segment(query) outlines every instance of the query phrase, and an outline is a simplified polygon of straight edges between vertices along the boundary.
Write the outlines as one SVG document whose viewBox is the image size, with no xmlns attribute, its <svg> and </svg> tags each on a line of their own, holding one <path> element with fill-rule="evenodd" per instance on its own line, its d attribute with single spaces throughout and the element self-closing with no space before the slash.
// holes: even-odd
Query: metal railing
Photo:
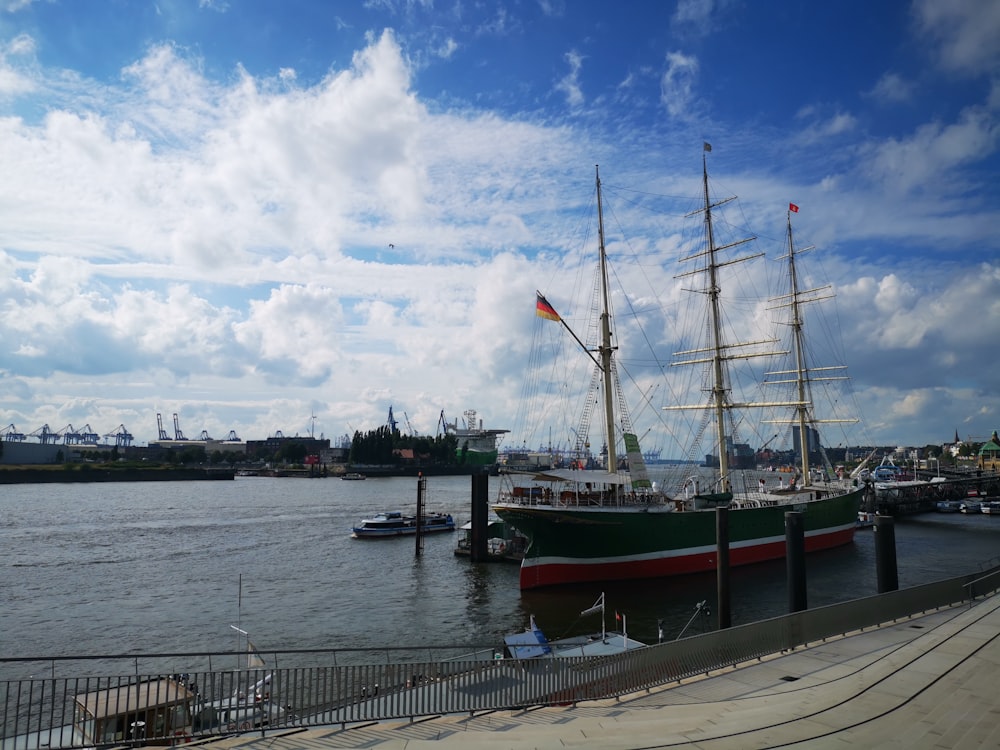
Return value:
<svg viewBox="0 0 1000 750">
<path fill-rule="evenodd" d="M 490 649 L 460 656 L 455 649 L 305 650 L 264 653 L 277 668 L 219 670 L 220 661 L 235 660 L 236 654 L 169 654 L 108 657 L 36 659 L 2 658 L 3 671 L 42 669 L 52 676 L 0 680 L 0 750 L 25 750 L 147 744 L 177 744 L 197 738 L 280 728 L 338 724 L 550 705 L 613 697 L 651 688 L 943 607 L 976 600 L 1000 590 L 1000 566 L 985 571 L 703 634 L 610 656 L 527 659 L 501 659 Z M 105 671 L 103 676 L 60 676 L 56 673 L 92 674 L 96 665 Z M 186 673 L 179 674 L 178 664 L 188 664 Z M 145 704 L 134 697 L 144 690 Z M 118 668 L 120 676 L 105 676 Z"/>
</svg>

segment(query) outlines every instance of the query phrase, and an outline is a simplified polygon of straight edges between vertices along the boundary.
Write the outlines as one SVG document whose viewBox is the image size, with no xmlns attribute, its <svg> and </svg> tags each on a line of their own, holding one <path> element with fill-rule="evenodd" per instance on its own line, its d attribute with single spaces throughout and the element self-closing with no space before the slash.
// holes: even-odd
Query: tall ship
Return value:
<svg viewBox="0 0 1000 750">
<path fill-rule="evenodd" d="M 703 418 L 688 420 L 700 439 L 708 437 L 713 470 L 676 480 L 669 493 L 651 482 L 621 387 L 610 301 L 600 173 L 596 171 L 598 262 L 593 288 L 596 323 L 589 325 L 596 343 L 587 346 L 539 291 L 536 300 L 536 315 L 562 325 L 592 364 L 591 387 L 578 431 L 579 450 L 588 445 L 591 420 L 599 410 L 604 443 L 596 459 L 576 461 L 564 468 L 504 473 L 495 512 L 529 539 L 520 571 L 521 589 L 582 582 L 660 577 L 714 570 L 717 561 L 716 508 L 728 507 L 730 565 L 744 565 L 785 557 L 785 512 L 803 512 L 807 552 L 850 544 L 855 531 L 863 489 L 810 467 L 810 441 L 819 421 L 813 411 L 812 390 L 824 381 L 838 377 L 831 368 L 812 368 L 807 364 L 802 311 L 806 304 L 824 298 L 814 290 L 799 290 L 795 263 L 798 255 L 791 238 L 791 205 L 788 220 L 789 291 L 772 302 L 773 308 L 787 312 L 790 343 L 788 351 L 774 350 L 775 341 L 729 342 L 724 336 L 721 288 L 723 272 L 744 259 L 723 258 L 723 253 L 741 242 L 718 246 L 713 232 L 713 204 L 709 197 L 707 157 L 703 157 L 704 206 L 694 213 L 704 215 L 704 245 L 681 260 L 697 267 L 677 277 L 707 302 L 704 330 L 708 340 L 676 354 L 672 366 L 698 368 L 695 390 L 704 395 L 700 403 L 665 405 L 666 413 L 698 411 Z M 795 476 L 777 486 L 760 480 L 760 472 L 744 471 L 735 457 L 735 428 L 747 408 L 764 408 L 798 438 L 801 463 Z M 731 363 L 761 357 L 790 359 L 792 365 L 768 374 L 772 386 L 786 390 L 785 396 L 752 404 L 734 397 L 729 371 Z"/>
</svg>

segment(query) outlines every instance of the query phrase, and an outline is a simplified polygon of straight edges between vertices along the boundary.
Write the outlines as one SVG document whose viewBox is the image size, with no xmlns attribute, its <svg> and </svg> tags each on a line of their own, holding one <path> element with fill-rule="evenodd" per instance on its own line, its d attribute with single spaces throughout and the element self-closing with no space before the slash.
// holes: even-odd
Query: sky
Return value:
<svg viewBox="0 0 1000 750">
<path fill-rule="evenodd" d="M 519 408 L 535 317 L 535 289 L 566 311 L 585 213 L 591 212 L 598 163 L 611 211 L 608 252 L 648 253 L 639 265 L 656 302 L 676 306 L 678 226 L 700 199 L 703 155 L 718 195 L 734 195 L 763 253 L 781 254 L 790 201 L 796 241 L 813 245 L 836 296 L 837 327 L 862 423 L 849 441 L 917 446 L 988 437 L 1000 424 L 1000 4 L 981 0 L 813 3 L 719 0 L 607 3 L 594 0 L 369 0 L 362 2 L 231 0 L 0 0 L 0 427 L 26 433 L 87 425 L 104 436 L 124 426 L 139 445 L 157 439 L 157 413 L 173 437 L 173 413 L 187 438 L 311 434 L 333 438 L 385 424 L 390 405 L 406 429 L 434 435 L 441 412 L 452 422 L 473 408 L 487 428 L 511 428 Z M 630 196 L 666 196 L 667 218 L 652 220 Z M 667 325 L 655 337 L 666 360 L 677 346 Z"/>
</svg>

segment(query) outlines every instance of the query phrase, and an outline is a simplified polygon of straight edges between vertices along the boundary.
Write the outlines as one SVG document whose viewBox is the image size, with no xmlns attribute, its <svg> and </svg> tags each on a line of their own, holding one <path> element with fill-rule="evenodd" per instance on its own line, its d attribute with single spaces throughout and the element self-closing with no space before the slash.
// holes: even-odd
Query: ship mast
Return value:
<svg viewBox="0 0 1000 750">
<path fill-rule="evenodd" d="M 808 481 L 810 476 L 809 443 L 809 430 L 815 425 L 821 423 L 852 424 L 858 422 L 856 418 L 840 419 L 836 418 L 818 419 L 812 412 L 813 402 L 811 388 L 812 382 L 848 380 L 845 374 L 825 374 L 818 376 L 814 373 L 833 373 L 846 371 L 846 366 L 840 365 L 812 368 L 806 360 L 805 335 L 803 309 L 805 304 L 833 298 L 830 285 L 803 290 L 799 288 L 798 272 L 796 262 L 797 256 L 813 250 L 814 246 L 796 249 L 794 245 L 790 209 L 787 215 L 788 262 L 790 291 L 787 296 L 776 298 L 771 302 L 782 302 L 767 309 L 790 308 L 790 324 L 792 331 L 792 346 L 795 358 L 794 369 L 766 373 L 767 377 L 779 375 L 793 376 L 793 379 L 777 380 L 765 379 L 765 385 L 794 384 L 796 388 L 796 400 L 775 405 L 793 407 L 794 417 L 790 420 L 765 420 L 766 423 L 791 423 L 797 425 L 799 432 L 799 448 L 801 460 L 801 470 L 804 481 Z"/>
<path fill-rule="evenodd" d="M 727 400 L 723 366 L 723 351 L 720 320 L 721 314 L 719 301 L 720 291 L 718 280 L 717 248 L 715 247 L 707 173 L 707 157 L 703 152 L 703 184 L 705 211 L 705 219 L 708 259 L 708 294 L 710 302 L 710 315 L 712 328 L 713 370 L 713 385 L 711 397 L 715 416 L 719 449 L 720 477 L 723 489 L 727 487 L 729 476 L 729 470 L 726 429 L 725 424 L 725 405 Z"/>
<path fill-rule="evenodd" d="M 788 254 L 791 291 L 791 323 L 793 338 L 793 350 L 795 354 L 798 405 L 795 408 L 799 430 L 799 439 L 802 465 L 802 477 L 805 482 L 810 477 L 808 425 L 807 375 L 804 352 L 803 325 L 800 309 L 796 263 L 796 255 L 793 242 L 791 219 L 789 210 L 787 220 Z"/>
<path fill-rule="evenodd" d="M 716 438 L 718 442 L 720 491 L 731 491 L 731 472 L 728 451 L 730 442 L 726 427 L 727 412 L 735 408 L 774 406 L 766 403 L 736 403 L 731 401 L 726 368 L 728 361 L 772 356 L 788 352 L 758 351 L 757 346 L 775 344 L 771 339 L 751 342 L 725 343 L 722 330 L 721 293 L 719 274 L 720 268 L 761 257 L 761 252 L 730 260 L 719 260 L 719 253 L 755 240 L 753 236 L 724 245 L 716 246 L 711 210 L 735 199 L 729 198 L 712 204 L 709 192 L 706 155 L 710 148 L 706 143 L 703 158 L 703 189 L 704 207 L 688 215 L 704 212 L 706 243 L 704 249 L 679 260 L 683 262 L 697 259 L 704 260 L 704 266 L 674 277 L 678 279 L 705 273 L 707 277 L 704 287 L 697 291 L 707 295 L 709 302 L 710 340 L 707 347 L 679 352 L 675 355 L 688 358 L 674 363 L 670 366 L 705 364 L 711 365 L 711 387 L 708 408 L 712 411 L 716 425 Z M 706 404 L 665 406 L 663 410 L 705 410 Z"/>
<path fill-rule="evenodd" d="M 614 474 L 617 470 L 617 458 L 615 448 L 614 417 L 612 391 L 612 352 L 608 286 L 601 186 L 599 166 L 595 166 L 595 172 L 597 199 L 602 306 L 600 319 L 601 341 L 599 348 L 600 362 L 604 384 L 606 441 L 607 449 L 607 471 Z"/>
</svg>

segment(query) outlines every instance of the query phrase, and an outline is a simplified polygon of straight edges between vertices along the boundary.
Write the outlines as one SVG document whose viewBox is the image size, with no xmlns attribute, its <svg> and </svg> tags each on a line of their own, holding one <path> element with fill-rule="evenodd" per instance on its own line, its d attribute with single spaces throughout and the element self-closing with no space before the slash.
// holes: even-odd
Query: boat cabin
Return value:
<svg viewBox="0 0 1000 750">
<path fill-rule="evenodd" d="M 102 745 L 124 743 L 151 745 L 169 745 L 188 732 L 195 694 L 180 682 L 169 677 L 122 685 L 75 696 L 74 727 L 87 745 Z"/>
</svg>

